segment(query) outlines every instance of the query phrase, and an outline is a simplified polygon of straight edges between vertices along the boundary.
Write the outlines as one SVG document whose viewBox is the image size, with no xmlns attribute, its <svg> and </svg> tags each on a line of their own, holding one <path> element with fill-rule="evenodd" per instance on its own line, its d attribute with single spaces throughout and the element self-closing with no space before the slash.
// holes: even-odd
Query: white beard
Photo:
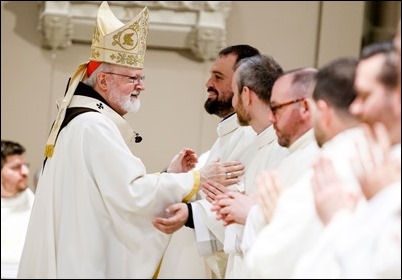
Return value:
<svg viewBox="0 0 402 280">
<path fill-rule="evenodd" d="M 122 105 L 122 108 L 126 111 L 131 113 L 133 112 L 137 112 L 140 108 L 141 103 L 139 98 L 138 97 L 133 101 L 129 100 L 125 101 Z"/>
<path fill-rule="evenodd" d="M 123 111 L 128 112 L 126 113 L 133 112 L 137 112 L 139 109 L 141 104 L 140 101 L 139 96 L 139 92 L 137 93 L 137 97 L 133 97 L 132 98 L 131 93 L 125 96 L 121 96 L 120 94 L 121 93 L 116 90 L 117 91 L 111 91 L 110 94 L 110 100 L 114 103 L 119 105 Z"/>
</svg>

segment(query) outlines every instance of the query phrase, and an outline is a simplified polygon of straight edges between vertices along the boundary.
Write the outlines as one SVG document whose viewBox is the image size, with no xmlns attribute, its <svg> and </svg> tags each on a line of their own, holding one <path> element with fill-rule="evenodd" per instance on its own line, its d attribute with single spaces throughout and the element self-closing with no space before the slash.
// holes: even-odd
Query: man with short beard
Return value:
<svg viewBox="0 0 402 280">
<path fill-rule="evenodd" d="M 230 160 L 238 160 L 243 151 L 255 139 L 256 133 L 248 126 L 240 126 L 239 122 L 232 104 L 233 93 L 231 85 L 236 63 L 245 58 L 260 54 L 258 50 L 248 45 L 232 45 L 221 50 L 210 70 L 210 77 L 206 83 L 208 97 L 204 105 L 205 110 L 210 114 L 215 115 L 222 119 L 218 125 L 217 130 L 218 137 L 214 144 L 209 151 L 200 156 L 199 163 L 196 168 L 206 166 L 218 160 L 222 162 Z M 177 203 L 168 208 L 170 213 L 175 213 L 171 218 L 156 218 L 154 224 L 157 228 L 166 233 L 175 233 L 165 254 L 160 273 L 161 278 L 224 278 L 226 267 L 227 257 L 221 249 L 205 258 L 208 267 L 206 273 L 204 267 L 204 258 L 197 253 L 194 238 L 194 231 L 189 228 L 195 228 L 192 213 L 194 203 Z M 223 240 L 224 232 L 223 227 L 216 228 L 217 221 L 214 213 L 210 211 L 211 205 L 205 198 L 204 194 L 199 191 L 197 201 L 203 209 L 200 220 L 205 220 L 209 229 L 213 229 L 210 235 L 214 235 L 214 240 L 208 240 L 206 247 L 215 246 L 222 248 L 219 240 Z M 245 171 L 232 169 L 226 173 L 225 187 L 238 182 L 238 177 Z"/>
</svg>

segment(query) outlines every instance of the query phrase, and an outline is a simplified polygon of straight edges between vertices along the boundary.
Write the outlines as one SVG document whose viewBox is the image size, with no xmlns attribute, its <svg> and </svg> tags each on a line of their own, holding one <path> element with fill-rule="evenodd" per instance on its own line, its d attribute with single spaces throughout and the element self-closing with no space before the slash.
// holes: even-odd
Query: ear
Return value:
<svg viewBox="0 0 402 280">
<path fill-rule="evenodd" d="M 316 102 L 317 106 L 317 110 L 319 110 L 320 116 L 322 121 L 325 126 L 329 126 L 327 125 L 330 124 L 332 117 L 331 113 L 332 113 L 331 109 L 328 105 L 324 100 L 319 100 Z"/>
<path fill-rule="evenodd" d="M 309 104 L 309 100 L 310 99 L 306 98 L 300 102 L 300 109 L 299 109 L 301 116 L 306 119 L 310 119 L 311 118 L 313 113 L 313 109 L 311 104 Z"/>
<path fill-rule="evenodd" d="M 252 97 L 254 94 L 247 86 L 243 86 L 241 97 L 242 99 L 243 105 L 249 105 L 251 102 Z"/>
<path fill-rule="evenodd" d="M 98 72 L 96 79 L 96 83 L 100 89 L 103 89 L 101 90 L 106 91 L 108 84 L 106 78 L 106 74 L 102 72 L 100 72 L 99 74 Z"/>
</svg>

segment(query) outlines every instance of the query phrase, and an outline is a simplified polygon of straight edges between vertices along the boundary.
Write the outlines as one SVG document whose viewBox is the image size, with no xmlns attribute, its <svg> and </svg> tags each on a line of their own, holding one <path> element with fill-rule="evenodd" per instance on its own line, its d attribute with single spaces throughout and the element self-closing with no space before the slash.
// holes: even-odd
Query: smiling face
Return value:
<svg viewBox="0 0 402 280">
<path fill-rule="evenodd" d="M 223 118 L 229 115 L 234 112 L 232 105 L 233 92 L 231 86 L 232 81 L 232 77 L 234 73 L 234 66 L 236 62 L 236 56 L 231 54 L 225 56 L 219 56 L 215 61 L 211 68 L 210 73 L 210 77 L 206 83 L 208 97 L 204 105 L 205 110 L 210 114 L 213 114 Z"/>
<path fill-rule="evenodd" d="M 99 83 L 103 91 L 102 95 L 108 103 L 116 112 L 122 116 L 130 112 L 135 112 L 139 110 L 140 106 L 139 94 L 145 89 L 143 73 L 141 69 L 135 69 L 117 66 L 112 66 L 109 70 L 98 74 Z"/>
</svg>

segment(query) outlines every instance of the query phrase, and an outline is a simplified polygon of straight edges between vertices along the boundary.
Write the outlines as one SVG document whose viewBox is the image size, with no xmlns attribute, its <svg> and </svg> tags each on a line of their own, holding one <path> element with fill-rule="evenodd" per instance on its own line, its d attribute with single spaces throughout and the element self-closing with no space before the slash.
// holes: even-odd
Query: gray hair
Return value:
<svg viewBox="0 0 402 280">
<path fill-rule="evenodd" d="M 236 66 L 238 74 L 236 80 L 237 85 L 240 92 L 243 87 L 246 86 L 256 93 L 259 99 L 261 99 L 264 103 L 268 105 L 270 101 L 272 89 L 275 81 L 283 72 L 282 68 L 279 64 L 273 57 L 264 55 L 257 55 L 247 58 L 243 59 L 238 62 Z"/>
<path fill-rule="evenodd" d="M 113 65 L 109 63 L 103 62 L 97 68 L 91 75 L 91 76 L 84 80 L 83 83 L 93 88 L 95 87 L 97 74 L 101 72 L 111 72 Z"/>
</svg>

